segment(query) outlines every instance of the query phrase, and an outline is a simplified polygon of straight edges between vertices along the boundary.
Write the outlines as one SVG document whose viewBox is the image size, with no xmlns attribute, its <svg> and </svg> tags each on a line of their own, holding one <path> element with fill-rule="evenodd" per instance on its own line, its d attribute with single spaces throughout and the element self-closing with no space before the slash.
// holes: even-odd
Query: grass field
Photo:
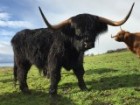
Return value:
<svg viewBox="0 0 140 105">
<path fill-rule="evenodd" d="M 68 72 L 63 69 L 62 72 L 62 76 L 60 84 L 59 82 L 57 104 L 54 101 L 54 105 L 140 105 L 140 59 L 139 59 L 134 55 L 130 52 L 127 51 L 116 53 L 98 55 L 94 56 L 85 57 L 84 65 L 86 72 L 84 76 L 87 86 L 90 90 L 82 92 L 77 85 L 77 80 L 72 71 Z M 48 92 L 49 88 L 49 80 L 39 75 L 37 68 L 33 66 L 30 71 L 28 77 L 28 81 L 29 89 L 30 87 L 32 93 L 29 95 L 22 94 L 19 89 L 17 85 L 16 89 L 13 84 L 12 68 L 0 68 L 0 105 L 47 105 L 51 104 Z"/>
</svg>

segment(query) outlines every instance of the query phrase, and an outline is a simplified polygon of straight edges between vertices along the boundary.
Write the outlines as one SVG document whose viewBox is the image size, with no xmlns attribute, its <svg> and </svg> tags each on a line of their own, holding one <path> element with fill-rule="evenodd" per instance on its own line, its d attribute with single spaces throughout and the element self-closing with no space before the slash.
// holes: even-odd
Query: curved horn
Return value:
<svg viewBox="0 0 140 105">
<path fill-rule="evenodd" d="M 114 26 L 119 26 L 125 23 L 128 19 L 131 14 L 132 11 L 135 3 L 134 2 L 130 10 L 125 18 L 120 21 L 113 21 L 109 19 L 107 19 L 103 17 L 99 17 L 99 20 L 109 25 Z"/>
<path fill-rule="evenodd" d="M 71 19 L 66 20 L 57 25 L 51 25 L 46 18 L 42 11 L 40 7 L 39 6 L 39 10 L 44 21 L 47 26 L 52 29 L 55 30 L 59 29 L 64 26 L 71 23 Z"/>
</svg>

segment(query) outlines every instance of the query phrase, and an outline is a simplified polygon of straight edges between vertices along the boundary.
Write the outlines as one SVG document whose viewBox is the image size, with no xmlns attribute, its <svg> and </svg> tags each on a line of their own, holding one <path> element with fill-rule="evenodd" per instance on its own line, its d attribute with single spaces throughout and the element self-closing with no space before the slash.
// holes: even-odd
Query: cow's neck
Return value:
<svg viewBox="0 0 140 105">
<path fill-rule="evenodd" d="M 124 41 L 128 48 L 130 50 L 134 53 L 135 53 L 135 49 L 133 48 L 135 48 L 134 44 L 134 40 L 133 42 L 134 38 L 133 34 L 129 33 L 129 36 L 125 38 L 125 41 Z"/>
<path fill-rule="evenodd" d="M 128 46 L 129 49 L 129 47 L 132 48 L 133 46 L 133 36 L 130 36 L 130 33 L 128 37 L 127 35 L 124 39 L 124 43 Z"/>
</svg>

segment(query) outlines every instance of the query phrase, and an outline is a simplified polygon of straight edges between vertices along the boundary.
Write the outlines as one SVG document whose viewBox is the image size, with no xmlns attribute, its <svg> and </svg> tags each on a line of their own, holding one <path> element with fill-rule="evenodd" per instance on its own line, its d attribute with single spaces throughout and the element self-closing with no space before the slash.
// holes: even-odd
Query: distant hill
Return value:
<svg viewBox="0 0 140 105">
<path fill-rule="evenodd" d="M 109 53 L 120 52 L 127 51 L 129 49 L 125 48 L 120 48 L 118 49 L 113 50 L 109 50 L 105 53 Z"/>
</svg>

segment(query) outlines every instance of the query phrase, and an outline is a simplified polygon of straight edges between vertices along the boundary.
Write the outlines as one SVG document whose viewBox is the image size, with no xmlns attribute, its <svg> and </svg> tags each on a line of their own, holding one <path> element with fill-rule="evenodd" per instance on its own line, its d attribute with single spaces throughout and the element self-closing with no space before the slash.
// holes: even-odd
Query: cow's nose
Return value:
<svg viewBox="0 0 140 105">
<path fill-rule="evenodd" d="M 84 46 L 86 49 L 90 49 L 90 48 L 94 47 L 94 43 L 92 43 L 84 42 Z"/>
</svg>

